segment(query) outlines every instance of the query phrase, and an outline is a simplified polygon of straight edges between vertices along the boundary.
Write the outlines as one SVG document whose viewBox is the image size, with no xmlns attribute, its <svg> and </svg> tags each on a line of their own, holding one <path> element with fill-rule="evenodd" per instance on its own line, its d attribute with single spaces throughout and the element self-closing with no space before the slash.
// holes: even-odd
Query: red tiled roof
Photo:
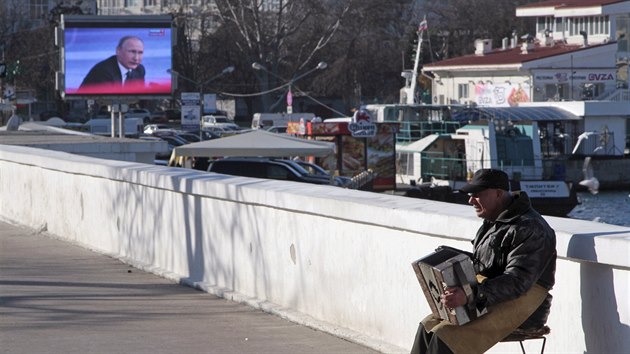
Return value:
<svg viewBox="0 0 630 354">
<path fill-rule="evenodd" d="M 544 1 L 518 6 L 518 8 L 535 8 L 544 7 L 567 8 L 579 8 L 584 7 L 603 6 L 612 4 L 617 3 L 626 2 L 629 0 L 548 0 Z"/>
<path fill-rule="evenodd" d="M 601 46 L 616 43 L 610 41 L 609 43 L 584 47 L 580 45 L 576 45 L 556 44 L 552 46 L 545 46 L 535 45 L 534 49 L 529 50 L 527 54 L 521 54 L 521 47 L 511 48 L 504 50 L 499 48 L 483 55 L 468 55 L 462 56 L 424 65 L 424 68 L 434 68 L 450 66 L 476 66 L 520 64 L 535 60 L 589 49 Z"/>
</svg>

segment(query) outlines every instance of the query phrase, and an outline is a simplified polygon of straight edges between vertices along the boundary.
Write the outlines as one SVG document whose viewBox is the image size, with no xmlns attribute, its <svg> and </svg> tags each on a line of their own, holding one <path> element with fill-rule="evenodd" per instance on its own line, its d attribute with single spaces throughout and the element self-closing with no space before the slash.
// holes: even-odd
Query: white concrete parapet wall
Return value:
<svg viewBox="0 0 630 354">
<path fill-rule="evenodd" d="M 91 158 L 64 153 L 23 147 L 0 145 L 0 218 L 34 228 L 124 260 L 132 264 L 237 301 L 242 301 L 387 352 L 406 352 L 411 347 L 418 321 L 430 311 L 410 264 L 442 244 L 468 249 L 480 222 L 471 207 L 323 186 L 226 176 L 189 170 Z M 558 266 L 546 353 L 623 353 L 630 349 L 630 228 L 576 220 L 547 217 L 558 236 Z M 518 343 L 500 343 L 489 352 L 521 352 Z M 526 343 L 528 350 L 539 351 L 540 341 Z"/>
</svg>

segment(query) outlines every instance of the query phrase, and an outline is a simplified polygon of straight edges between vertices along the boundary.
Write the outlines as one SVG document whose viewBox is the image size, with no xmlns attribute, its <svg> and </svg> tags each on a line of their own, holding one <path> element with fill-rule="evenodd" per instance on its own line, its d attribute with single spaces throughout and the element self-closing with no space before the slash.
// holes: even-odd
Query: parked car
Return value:
<svg viewBox="0 0 630 354">
<path fill-rule="evenodd" d="M 241 128 L 226 116 L 222 115 L 203 115 L 202 118 L 202 128 L 218 128 L 232 130 L 238 130 Z"/>
<path fill-rule="evenodd" d="M 149 124 L 144 127 L 144 133 L 149 135 L 153 135 L 156 131 L 163 130 L 172 130 L 172 129 L 169 125 L 163 124 Z"/>
<path fill-rule="evenodd" d="M 286 127 L 289 122 L 298 122 L 302 119 L 306 122 L 311 120 L 316 116 L 312 113 L 256 113 L 253 115 L 251 127 L 253 129 L 265 129 L 269 127 L 275 126 L 280 127 Z"/>
<path fill-rule="evenodd" d="M 142 120 L 143 124 L 148 124 L 151 120 L 151 114 L 148 110 L 144 109 L 134 108 L 130 108 L 124 115 L 125 119 L 134 118 L 138 118 Z M 95 118 L 102 119 L 107 119 L 111 118 L 111 112 L 107 111 L 107 107 L 102 107 L 97 114 Z M 117 112 L 116 115 L 117 118 Z"/>
<path fill-rule="evenodd" d="M 82 125 L 82 130 L 93 134 L 109 136 L 111 135 L 112 123 L 110 118 L 96 118 L 89 120 Z M 124 120 L 124 132 L 125 136 L 136 137 L 142 133 L 143 129 L 142 119 L 134 118 Z M 114 135 L 119 135 L 119 126 L 117 122 L 114 123 Z"/>
<path fill-rule="evenodd" d="M 324 178 L 329 181 L 331 180 L 331 174 L 318 165 L 300 160 L 276 160 L 289 164 L 302 173 L 317 177 Z M 348 185 L 351 181 L 351 178 L 342 176 L 332 176 L 333 184 L 337 186 L 344 187 Z"/>
<path fill-rule="evenodd" d="M 196 134 L 189 132 L 179 132 L 176 134 L 190 143 L 198 142 L 200 141 L 200 137 L 198 133 Z"/>
<path fill-rule="evenodd" d="M 54 117 L 63 118 L 63 116 L 58 111 L 54 111 L 50 110 L 51 111 L 44 111 L 40 113 L 39 114 L 39 118 L 41 121 L 45 121 L 49 119 Z"/>
<path fill-rule="evenodd" d="M 151 114 L 150 121 L 153 123 L 166 123 L 170 121 L 177 121 L 181 120 L 181 111 L 176 109 L 168 109 L 164 110 L 158 110 L 152 113 Z"/>
<path fill-rule="evenodd" d="M 190 142 L 185 139 L 184 138 L 174 134 L 171 135 L 167 134 L 161 135 L 157 134 L 159 135 L 154 135 L 161 139 L 166 141 L 173 145 L 174 146 L 180 146 L 189 144 Z"/>
<path fill-rule="evenodd" d="M 181 120 L 181 111 L 177 109 L 165 109 L 164 112 L 168 121 L 177 120 Z"/>
<path fill-rule="evenodd" d="M 273 126 L 270 127 L 265 129 L 268 131 L 274 133 L 286 133 L 287 131 L 287 127 Z"/>
<path fill-rule="evenodd" d="M 270 158 L 231 157 L 230 157 L 211 162 L 208 171 L 218 173 L 239 176 L 291 181 L 323 185 L 330 184 L 330 179 L 325 177 L 313 175 L 310 174 L 298 165 L 294 165 L 289 162 L 291 160 L 285 160 Z"/>
<path fill-rule="evenodd" d="M 225 127 L 221 127 L 217 126 L 213 127 L 207 127 L 207 126 L 202 128 L 202 131 L 205 132 L 221 137 L 232 132 L 235 132 L 235 130 Z"/>
<path fill-rule="evenodd" d="M 152 133 L 152 137 L 153 136 L 160 138 L 166 136 L 170 136 L 175 137 L 182 142 L 189 143 L 200 142 L 200 137 L 198 133 L 196 134 L 191 132 L 179 130 L 171 129 L 158 129 Z"/>
<path fill-rule="evenodd" d="M 151 120 L 151 112 L 145 109 L 131 108 L 125 114 L 125 119 L 130 118 L 141 118 L 144 124 L 148 124 Z"/>
<path fill-rule="evenodd" d="M 180 132 L 184 134 L 197 136 L 196 137 L 197 141 L 196 142 L 201 140 L 202 141 L 220 138 L 222 137 L 222 133 L 226 132 L 222 130 L 221 131 L 209 130 L 203 129 L 205 130 L 198 131 L 200 130 L 180 131 Z"/>
<path fill-rule="evenodd" d="M 168 122 L 168 118 L 167 117 L 166 112 L 159 110 L 151 113 L 150 118 L 150 122 L 153 123 L 166 123 Z"/>
<path fill-rule="evenodd" d="M 158 138 L 167 142 L 168 146 L 168 150 L 166 154 L 158 154 L 155 159 L 169 159 L 171 155 L 174 148 L 191 143 L 184 138 L 175 134 L 171 134 L 163 132 L 162 133 L 158 132 L 154 133 L 153 136 Z"/>
<path fill-rule="evenodd" d="M 316 164 L 308 162 L 301 160 L 292 160 L 299 165 L 311 174 L 323 176 L 330 178 L 330 173 L 320 166 Z M 350 177 L 342 176 L 335 176 L 336 183 L 340 186 L 347 186 L 351 183 L 352 179 Z"/>
</svg>

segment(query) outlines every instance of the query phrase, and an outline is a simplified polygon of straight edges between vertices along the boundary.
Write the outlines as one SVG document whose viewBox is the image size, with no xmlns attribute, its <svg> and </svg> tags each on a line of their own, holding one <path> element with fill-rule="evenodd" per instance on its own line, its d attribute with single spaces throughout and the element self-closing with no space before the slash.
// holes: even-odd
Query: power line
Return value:
<svg viewBox="0 0 630 354">
<path fill-rule="evenodd" d="M 275 88 L 265 91 L 257 93 L 248 94 L 244 94 L 232 93 L 218 91 L 217 93 L 230 97 L 252 97 L 259 96 L 273 92 L 277 91 L 291 85 L 291 82 L 285 84 Z M 333 112 L 342 116 L 346 116 L 344 113 L 340 112 L 329 106 L 309 95 L 295 86 L 292 87 L 301 94 L 306 97 L 318 104 L 332 111 Z"/>
<path fill-rule="evenodd" d="M 275 88 L 265 91 L 256 93 L 246 94 L 231 93 L 225 92 L 217 91 L 218 93 L 226 96 L 239 97 L 252 97 L 264 95 L 273 92 L 277 91 L 291 85 L 290 81 L 289 83 L 284 84 Z"/>
<path fill-rule="evenodd" d="M 340 112 L 316 99 L 309 95 L 303 91 L 296 88 L 296 92 L 297 91 L 306 97 L 310 99 L 320 105 L 342 116 L 346 116 L 344 113 Z"/>
</svg>

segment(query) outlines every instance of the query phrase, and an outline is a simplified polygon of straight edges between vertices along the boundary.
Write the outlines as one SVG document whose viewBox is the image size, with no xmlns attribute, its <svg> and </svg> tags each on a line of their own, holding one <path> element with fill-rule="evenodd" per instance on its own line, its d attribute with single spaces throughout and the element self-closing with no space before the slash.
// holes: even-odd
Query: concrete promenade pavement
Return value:
<svg viewBox="0 0 630 354">
<path fill-rule="evenodd" d="M 276 353 L 378 353 L 373 350 L 326 333 L 296 324 L 248 306 L 229 301 L 134 268 L 120 261 L 34 231 L 0 221 L 0 353 L 61 353 L 65 354 L 82 353 Z"/>
</svg>

